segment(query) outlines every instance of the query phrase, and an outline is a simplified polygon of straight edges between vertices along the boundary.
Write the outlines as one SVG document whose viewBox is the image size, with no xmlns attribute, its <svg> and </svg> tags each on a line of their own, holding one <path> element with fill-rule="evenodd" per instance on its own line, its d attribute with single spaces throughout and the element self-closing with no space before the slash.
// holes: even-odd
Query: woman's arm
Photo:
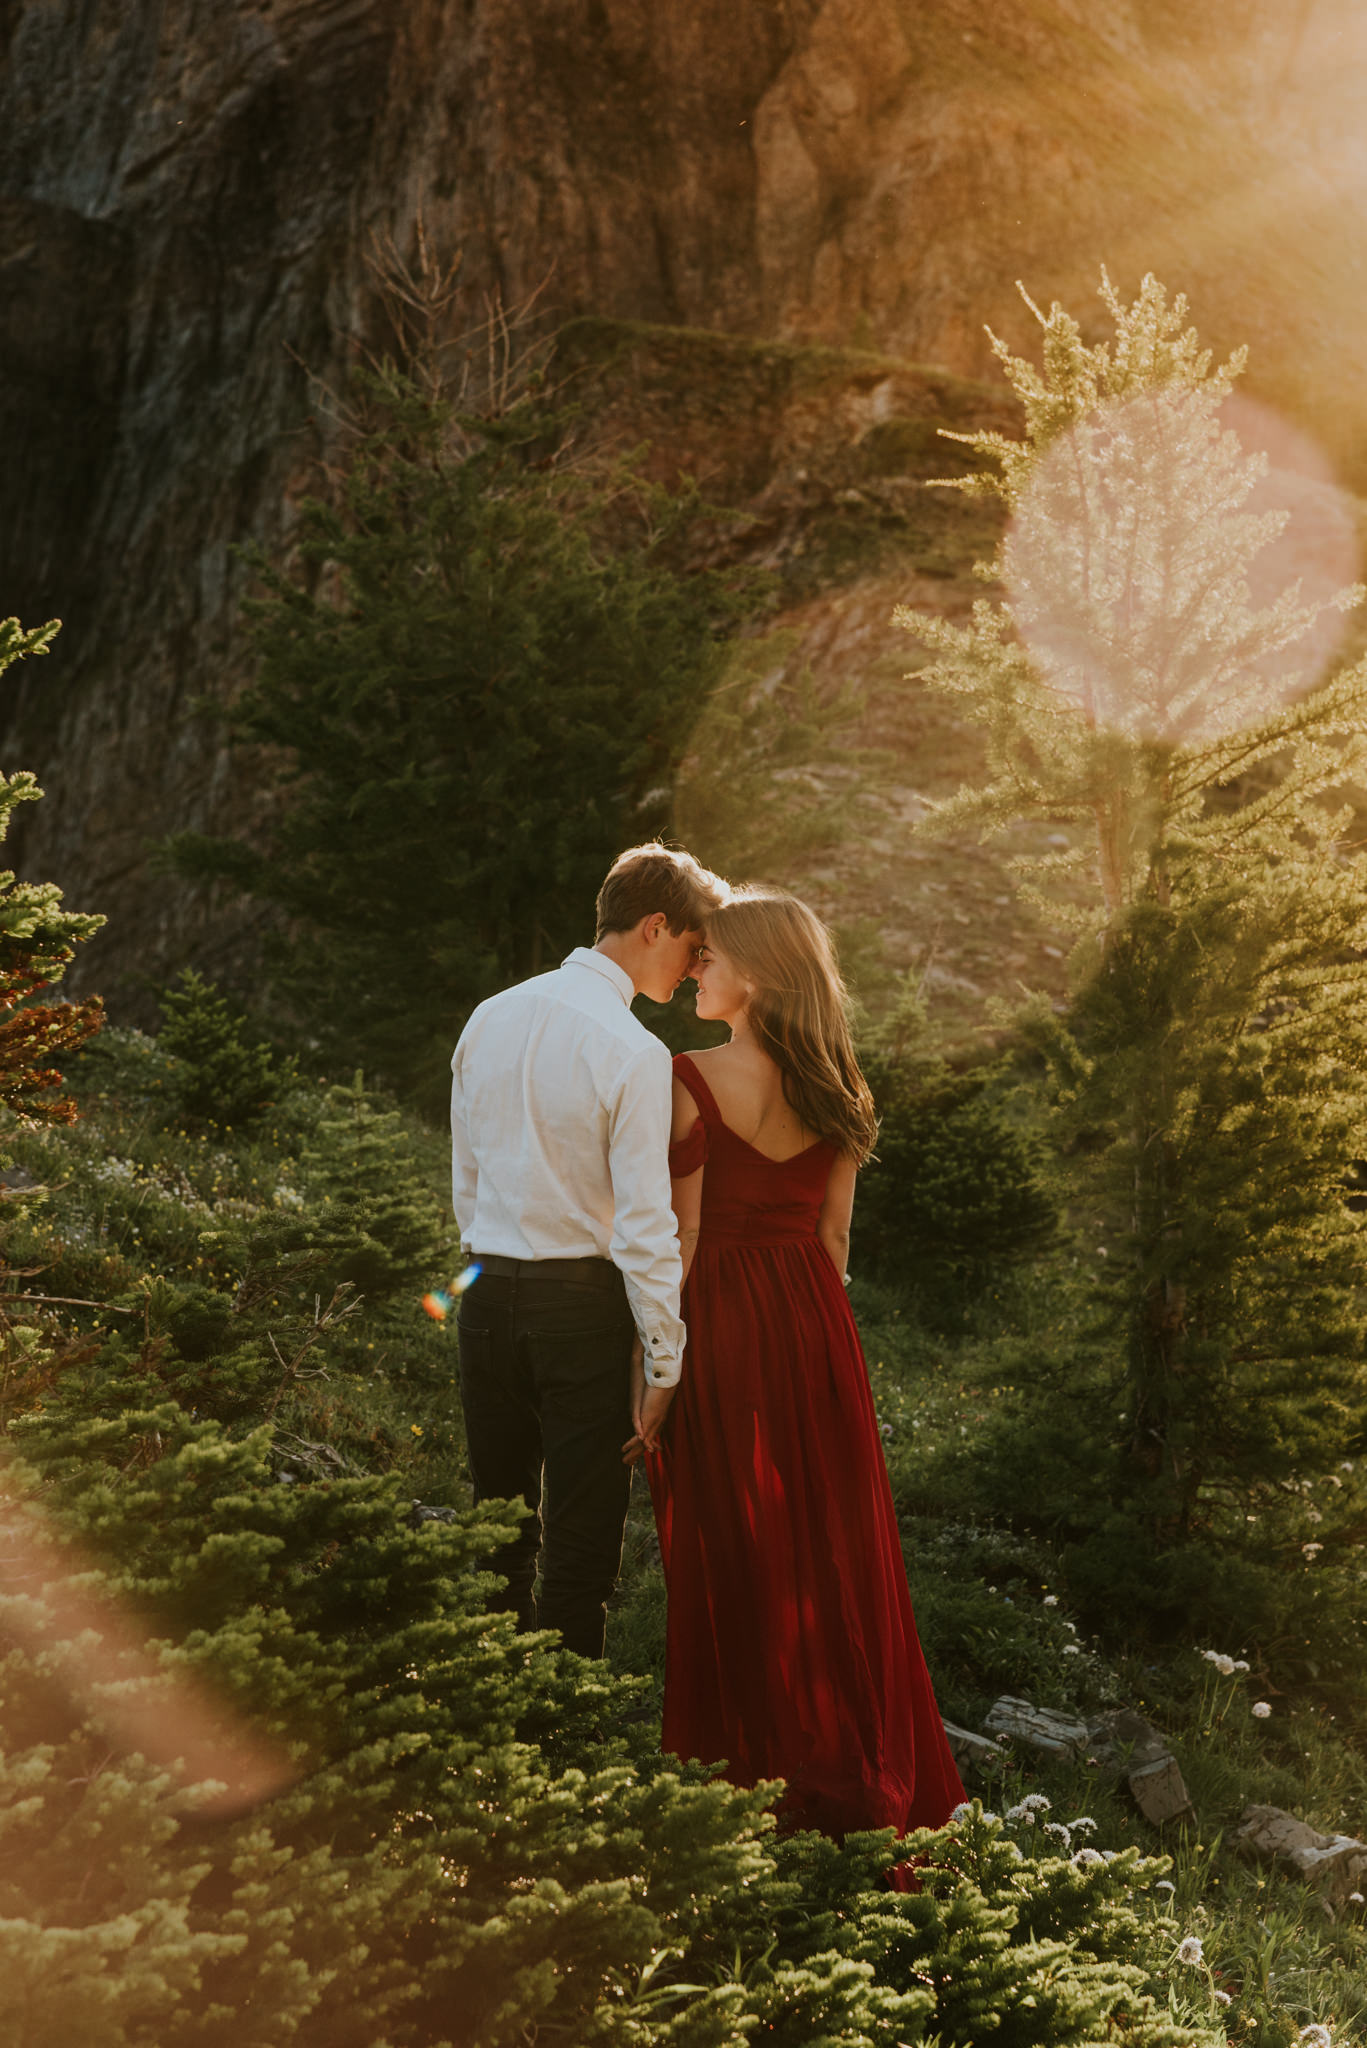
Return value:
<svg viewBox="0 0 1367 2048">
<path fill-rule="evenodd" d="M 837 1159 L 830 1173 L 818 1223 L 818 1236 L 842 1281 L 846 1278 L 850 1238 L 850 1228 L 857 1169 L 852 1157 L 842 1154 Z"/>
<path fill-rule="evenodd" d="M 699 1234 L 702 1184 L 706 1166 L 701 1166 L 684 1178 L 671 1180 L 671 1196 L 678 1230 L 682 1263 L 682 1281 L 687 1282 Z"/>
</svg>

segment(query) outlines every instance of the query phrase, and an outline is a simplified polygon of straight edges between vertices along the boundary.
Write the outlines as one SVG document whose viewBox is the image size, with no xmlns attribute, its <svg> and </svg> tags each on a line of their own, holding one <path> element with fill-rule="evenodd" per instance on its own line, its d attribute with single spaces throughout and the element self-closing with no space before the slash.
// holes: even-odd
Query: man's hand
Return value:
<svg viewBox="0 0 1367 2048">
<path fill-rule="evenodd" d="M 639 1435 L 640 1414 L 645 1390 L 643 1343 L 638 1333 L 633 1342 L 630 1366 L 629 1391 L 629 1408 L 633 1432 L 623 1447 L 623 1463 L 629 1466 L 635 1464 L 643 1453 L 644 1448 Z"/>
<path fill-rule="evenodd" d="M 659 1448 L 659 1434 L 668 1412 L 675 1390 L 673 1386 L 661 1387 L 648 1385 L 645 1378 L 643 1348 L 639 1336 L 633 1346 L 630 1377 L 631 1413 L 634 1433 L 623 1447 L 623 1462 L 629 1466 L 634 1464 L 647 1452 L 652 1452 Z"/>
</svg>

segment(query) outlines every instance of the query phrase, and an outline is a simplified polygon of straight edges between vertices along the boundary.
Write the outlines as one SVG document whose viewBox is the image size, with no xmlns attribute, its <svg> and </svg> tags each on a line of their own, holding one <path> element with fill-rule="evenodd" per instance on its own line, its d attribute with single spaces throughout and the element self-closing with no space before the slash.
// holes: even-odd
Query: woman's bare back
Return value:
<svg viewBox="0 0 1367 2048">
<path fill-rule="evenodd" d="M 750 1040 L 742 1039 L 691 1055 L 711 1089 L 723 1121 L 751 1147 L 779 1163 L 792 1158 L 815 1142 L 817 1135 L 804 1127 L 784 1096 L 781 1073 L 774 1061 Z"/>
</svg>

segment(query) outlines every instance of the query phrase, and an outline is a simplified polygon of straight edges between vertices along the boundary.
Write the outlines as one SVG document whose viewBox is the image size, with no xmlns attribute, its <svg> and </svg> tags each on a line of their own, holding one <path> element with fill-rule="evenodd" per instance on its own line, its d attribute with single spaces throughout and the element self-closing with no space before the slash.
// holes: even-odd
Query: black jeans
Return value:
<svg viewBox="0 0 1367 2048">
<path fill-rule="evenodd" d="M 622 1447 L 631 1433 L 629 1380 L 634 1328 L 620 1271 L 606 1259 L 553 1261 L 554 1272 L 545 1276 L 525 1262 L 514 1272 L 487 1272 L 462 1296 L 458 1317 L 461 1390 L 476 1503 L 491 1498 L 523 1499 L 531 1512 L 513 1542 L 487 1559 L 487 1566 L 507 1578 L 507 1591 L 498 1604 L 515 1609 L 520 1629 L 558 1628 L 567 1647 L 591 1658 L 604 1654 L 605 1604 L 618 1582 L 631 1474 L 622 1461 Z M 539 1548 L 542 1556 L 539 1600 L 533 1593 Z"/>
</svg>

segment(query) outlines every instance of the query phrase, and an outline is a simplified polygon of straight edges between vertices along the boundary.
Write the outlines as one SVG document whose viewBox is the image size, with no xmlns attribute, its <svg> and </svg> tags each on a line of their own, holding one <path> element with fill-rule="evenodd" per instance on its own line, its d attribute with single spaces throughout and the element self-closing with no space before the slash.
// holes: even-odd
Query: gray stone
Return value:
<svg viewBox="0 0 1367 2048">
<path fill-rule="evenodd" d="M 1130 1709 L 1120 1709 L 1095 1719 L 1089 1726 L 1090 1754 L 1113 1777 L 1123 1777 L 1142 1814 L 1156 1826 L 1191 1815 L 1192 1806 L 1182 1775 L 1163 1734 L 1142 1716 Z"/>
<path fill-rule="evenodd" d="M 1158 1825 L 1191 1816 L 1193 1809 L 1177 1761 L 1169 1753 L 1127 1773 L 1127 1783 L 1141 1813 L 1153 1824 Z"/>
<path fill-rule="evenodd" d="M 1167 1758 L 1171 1754 L 1166 1738 L 1148 1721 L 1132 1710 L 1122 1709 L 1103 1716 L 1089 1724 L 1090 1753 L 1103 1763 L 1110 1763 L 1129 1773 Z"/>
<path fill-rule="evenodd" d="M 973 1766 L 988 1767 L 999 1761 L 1001 1753 L 997 1745 L 984 1735 L 966 1730 L 946 1720 L 943 1724 L 950 1749 L 956 1765 L 961 1772 Z"/>
<path fill-rule="evenodd" d="M 1320 1832 L 1284 1809 L 1263 1805 L 1252 1805 L 1246 1808 L 1233 1839 L 1237 1851 L 1254 1860 L 1269 1862 L 1296 1872 L 1305 1882 L 1320 1890 L 1329 1902 L 1340 1905 L 1352 1892 L 1363 1890 L 1367 1872 L 1367 1842 L 1350 1836 Z"/>
<path fill-rule="evenodd" d="M 1029 1701 L 1011 1696 L 1003 1696 L 996 1701 L 986 1717 L 985 1728 L 993 1734 L 1013 1738 L 1049 1755 L 1080 1758 L 1087 1754 L 1089 1731 L 1085 1723 L 1071 1716 L 1035 1707 Z"/>
</svg>

